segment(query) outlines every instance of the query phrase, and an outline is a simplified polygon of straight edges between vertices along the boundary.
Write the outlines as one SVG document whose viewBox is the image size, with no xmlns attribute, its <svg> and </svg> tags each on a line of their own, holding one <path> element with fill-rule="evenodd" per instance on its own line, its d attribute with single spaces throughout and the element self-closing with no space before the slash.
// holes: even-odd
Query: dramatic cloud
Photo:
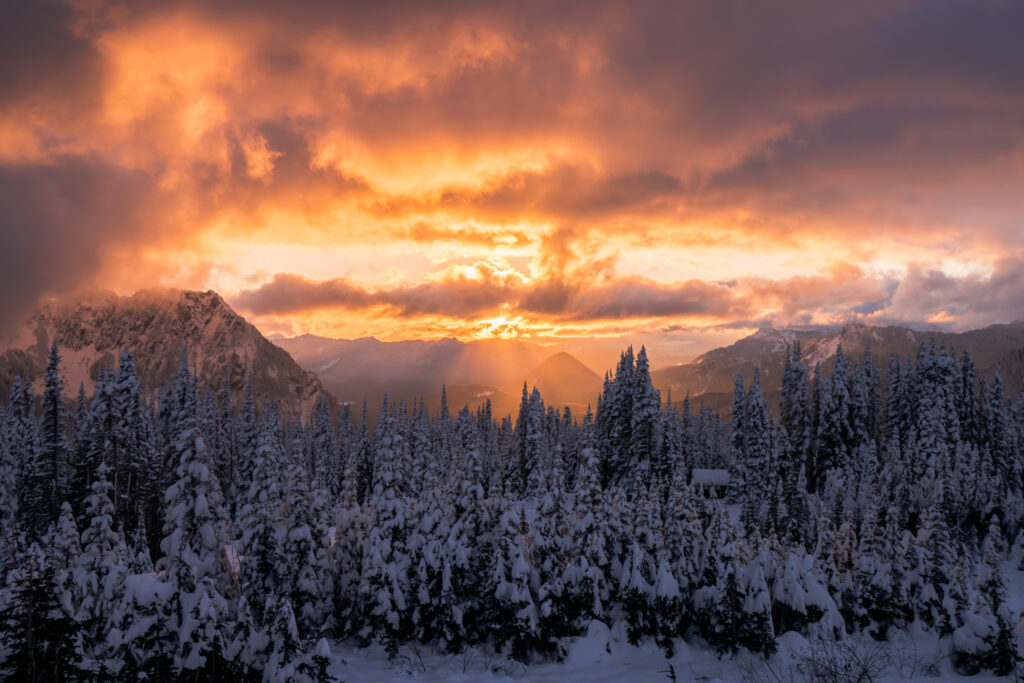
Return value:
<svg viewBox="0 0 1024 683">
<path fill-rule="evenodd" d="M 88 279 L 100 265 L 104 255 L 133 240 L 156 241 L 155 233 L 163 224 L 159 214 L 162 198 L 151 177 L 141 172 L 78 159 L 68 159 L 42 165 L 0 166 L 0 214 L 3 218 L 3 247 L 0 251 L 0 325 L 7 324 L 26 313 L 36 297 L 47 291 L 60 291 L 78 286 Z"/>
<path fill-rule="evenodd" d="M 315 282 L 293 274 L 278 274 L 269 282 L 257 288 L 243 291 L 232 300 L 240 309 L 260 315 L 298 313 L 325 308 L 355 311 L 383 308 L 385 314 L 406 317 L 430 314 L 464 318 L 497 316 L 503 313 L 538 314 L 554 319 L 579 321 L 639 318 L 717 316 L 728 314 L 735 303 L 731 287 L 695 281 L 677 284 L 666 284 L 635 278 L 602 285 L 570 286 L 562 282 L 544 281 L 534 285 L 517 273 L 497 272 L 487 264 L 477 264 L 466 272 L 459 272 L 443 280 L 411 286 L 369 291 L 343 279 Z"/>
<path fill-rule="evenodd" d="M 828 324 L 846 319 L 970 326 L 1024 317 L 1013 268 L 1024 259 L 1024 40 L 1024 5 L 1001 0 L 827 4 L 801 0 L 770 5 L 726 1 L 517 3 L 149 2 L 8 2 L 0 8 L 0 193 L 2 256 L 0 320 L 17 320 L 39 297 L 99 284 L 123 290 L 154 284 L 219 289 L 268 330 L 396 337 L 531 335 L 536 338 L 650 335 L 678 347 L 680 336 L 769 324 Z"/>
<path fill-rule="evenodd" d="M 1003 258 L 992 273 L 966 273 L 958 277 L 914 264 L 900 280 L 891 275 L 867 273 L 856 267 L 838 266 L 825 275 L 797 276 L 783 279 L 745 278 L 724 282 L 692 281 L 663 283 L 640 277 L 605 279 L 571 283 L 558 279 L 531 279 L 515 271 L 485 262 L 457 269 L 443 279 L 414 286 L 366 289 L 341 278 L 318 282 L 293 274 L 278 274 L 261 286 L 243 291 L 231 301 L 237 308 L 257 316 L 284 316 L 326 310 L 341 314 L 354 312 L 387 319 L 442 316 L 465 321 L 463 335 L 482 326 L 490 330 L 496 325 L 504 332 L 513 322 L 519 334 L 554 325 L 561 335 L 589 334 L 621 334 L 630 328 L 674 332 L 686 330 L 745 328 L 763 326 L 828 326 L 858 319 L 884 324 L 902 321 L 946 323 L 959 317 L 985 319 L 993 313 L 1002 320 L 1013 316 L 1024 292 L 1024 260 Z M 677 321 L 670 325 L 656 322 L 665 320 Z"/>
</svg>

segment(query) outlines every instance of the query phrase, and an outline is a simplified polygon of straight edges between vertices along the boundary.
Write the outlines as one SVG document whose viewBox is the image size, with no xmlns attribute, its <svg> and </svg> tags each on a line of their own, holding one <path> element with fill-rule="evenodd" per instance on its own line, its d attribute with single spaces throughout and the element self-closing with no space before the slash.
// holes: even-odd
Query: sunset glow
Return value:
<svg viewBox="0 0 1024 683">
<path fill-rule="evenodd" d="M 5 40 L 0 108 L 0 206 L 5 212 L 1 308 L 8 319 L 25 313 L 38 297 L 101 287 L 124 293 L 153 286 L 216 290 L 265 333 L 431 339 L 519 338 L 561 344 L 646 341 L 662 363 L 678 361 L 762 326 L 820 326 L 858 320 L 960 329 L 1021 318 L 1024 298 L 1024 95 L 1021 5 L 1007 2 L 850 4 L 788 3 L 784 11 L 743 3 L 536 4 L 310 3 L 118 3 L 102 1 L 8 5 L 3 23 L 20 33 Z"/>
</svg>

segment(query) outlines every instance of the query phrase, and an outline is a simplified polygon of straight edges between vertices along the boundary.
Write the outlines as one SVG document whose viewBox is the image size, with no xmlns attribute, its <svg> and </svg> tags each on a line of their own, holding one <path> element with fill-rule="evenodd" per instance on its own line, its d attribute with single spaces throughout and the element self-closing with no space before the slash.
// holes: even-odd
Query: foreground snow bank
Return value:
<svg viewBox="0 0 1024 683">
<path fill-rule="evenodd" d="M 390 661 L 382 648 L 358 648 L 348 643 L 334 643 L 331 674 L 348 683 L 386 681 L 461 682 L 518 680 L 558 683 L 609 683 L 623 681 L 681 681 L 806 680 L 809 665 L 850 667 L 847 657 L 871 667 L 874 681 L 933 681 L 958 679 L 978 683 L 1005 680 L 991 675 L 960 677 L 951 668 L 948 643 L 928 633 L 898 634 L 889 642 L 877 643 L 870 639 L 850 638 L 838 648 L 820 641 L 812 642 L 792 631 L 778 637 L 779 651 L 768 660 L 744 651 L 732 657 L 716 658 L 714 651 L 699 643 L 677 642 L 674 656 L 668 659 L 654 643 L 631 646 L 627 641 L 624 627 L 620 622 L 612 627 L 594 621 L 587 634 L 569 642 L 565 661 L 524 665 L 481 649 L 472 649 L 461 655 L 444 655 L 421 646 L 406 646 Z"/>
</svg>

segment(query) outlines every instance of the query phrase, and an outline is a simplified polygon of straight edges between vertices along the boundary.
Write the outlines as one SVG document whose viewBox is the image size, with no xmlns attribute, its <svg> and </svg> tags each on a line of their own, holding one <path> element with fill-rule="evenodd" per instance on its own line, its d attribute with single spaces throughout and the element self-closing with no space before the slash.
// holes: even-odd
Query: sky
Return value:
<svg viewBox="0 0 1024 683">
<path fill-rule="evenodd" d="M 677 362 L 763 327 L 823 327 L 851 321 L 967 329 L 1024 317 L 1024 3 L 960 0 L 829 3 L 809 1 L 571 2 L 197 2 L 0 2 L 0 325 L 22 319 L 40 299 L 105 288 L 123 294 L 151 286 L 215 290 L 266 333 L 393 339 L 514 338 L 578 349 L 646 343 L 663 363 Z"/>
</svg>

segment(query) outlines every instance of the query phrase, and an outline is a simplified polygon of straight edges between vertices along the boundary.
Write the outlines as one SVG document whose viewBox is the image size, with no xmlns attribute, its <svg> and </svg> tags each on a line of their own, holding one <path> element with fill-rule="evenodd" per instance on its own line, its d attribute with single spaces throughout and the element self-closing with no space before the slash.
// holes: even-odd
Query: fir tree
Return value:
<svg viewBox="0 0 1024 683">
<path fill-rule="evenodd" d="M 70 504 L 65 501 L 62 505 L 61 512 L 56 528 L 51 534 L 51 553 L 57 593 L 59 602 L 67 614 L 74 615 L 78 610 L 81 600 L 81 596 L 75 575 L 81 553 L 81 544 L 80 537 Z"/>
<path fill-rule="evenodd" d="M 335 542 L 331 549 L 332 562 L 336 579 L 335 590 L 335 620 L 338 631 L 347 636 L 355 629 L 357 618 L 359 581 L 362 564 L 362 551 L 366 536 L 366 517 L 359 504 L 357 490 L 358 478 L 355 459 L 350 457 L 346 462 L 346 470 L 343 478 L 339 504 L 335 517 Z"/>
<path fill-rule="evenodd" d="M 76 618 L 87 625 L 96 637 L 102 635 L 116 599 L 120 594 L 127 568 L 121 565 L 115 551 L 122 541 L 120 534 L 113 529 L 114 506 L 110 498 L 111 484 L 107 479 L 108 468 L 102 462 L 92 485 L 92 492 L 86 503 L 86 517 L 89 521 L 88 527 L 82 532 L 81 539 L 82 551 L 78 560 L 76 573 L 80 603 Z"/>
<path fill-rule="evenodd" d="M 395 416 L 389 412 L 386 397 L 378 425 L 372 503 L 372 518 L 364 551 L 360 591 L 363 607 L 363 638 L 379 637 L 393 656 L 399 645 L 410 637 L 412 629 L 410 622 L 410 560 L 407 550 L 409 516 L 398 473 L 403 443 Z"/>
<path fill-rule="evenodd" d="M 654 470 L 660 467 L 653 461 L 656 453 L 660 450 L 660 396 L 652 384 L 646 349 L 642 346 L 637 355 L 633 377 L 630 424 L 629 458 L 626 475 L 629 489 L 641 495 L 650 483 Z"/>
<path fill-rule="evenodd" d="M 161 606 L 160 618 L 167 638 L 165 654 L 171 655 L 175 672 L 210 678 L 227 675 L 231 668 L 224 655 L 224 629 L 229 617 L 223 596 L 233 581 L 226 554 L 228 536 L 221 490 L 212 469 L 204 440 L 196 431 L 195 411 L 190 392 L 182 392 L 185 397 L 173 422 L 180 430 L 174 443 L 177 454 L 176 480 L 165 493 L 166 510 L 163 539 L 161 545 L 163 555 L 158 566 L 168 587 L 168 597 Z"/>
<path fill-rule="evenodd" d="M 487 588 L 494 604 L 489 617 L 493 629 L 496 646 L 500 649 L 507 648 L 508 654 L 517 661 L 527 662 L 533 652 L 539 648 L 541 639 L 539 614 L 531 586 L 534 582 L 534 571 L 528 560 L 529 526 L 515 506 L 509 506 L 501 516 L 494 532 L 495 538 L 491 577 Z"/>
<path fill-rule="evenodd" d="M 600 458 L 597 447 L 593 414 L 588 410 L 583 422 L 580 455 L 581 461 L 574 492 L 575 522 L 572 531 L 572 547 L 577 550 L 574 561 L 564 574 L 566 598 L 569 606 L 571 629 L 578 632 L 584 631 L 592 619 L 603 619 L 610 605 L 611 542 L 607 520 L 606 499 L 600 487 Z"/>
<path fill-rule="evenodd" d="M 60 601 L 52 558 L 48 558 L 38 544 L 33 543 L 23 555 L 21 566 L 10 572 L 7 578 L 7 594 L 5 602 L 0 609 L 0 642 L 4 643 L 0 655 L 0 676 L 7 680 L 35 682 L 52 681 L 83 681 L 94 680 L 94 674 L 86 669 L 77 645 L 79 629 L 78 624 L 64 608 Z"/>
<path fill-rule="evenodd" d="M 42 399 L 42 418 L 39 424 L 39 445 L 32 468 L 33 480 L 27 483 L 30 493 L 28 514 L 32 516 L 33 527 L 26 530 L 38 537 L 49 524 L 56 522 L 70 482 L 69 446 L 66 433 L 67 425 L 63 404 L 63 381 L 59 375 L 59 364 L 61 360 L 56 342 L 51 347 L 44 382 L 45 387 Z"/>
</svg>

